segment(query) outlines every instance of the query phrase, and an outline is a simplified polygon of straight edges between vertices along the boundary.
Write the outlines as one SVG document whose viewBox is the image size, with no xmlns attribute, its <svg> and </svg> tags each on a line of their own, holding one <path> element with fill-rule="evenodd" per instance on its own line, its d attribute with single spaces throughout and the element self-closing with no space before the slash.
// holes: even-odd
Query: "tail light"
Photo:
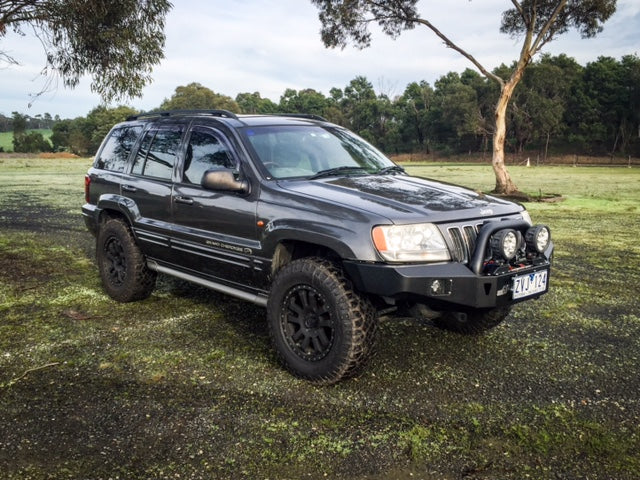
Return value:
<svg viewBox="0 0 640 480">
<path fill-rule="evenodd" d="M 90 189 L 91 179 L 89 175 L 85 175 L 84 187 L 85 191 L 85 201 L 86 203 L 90 203 Z"/>
</svg>

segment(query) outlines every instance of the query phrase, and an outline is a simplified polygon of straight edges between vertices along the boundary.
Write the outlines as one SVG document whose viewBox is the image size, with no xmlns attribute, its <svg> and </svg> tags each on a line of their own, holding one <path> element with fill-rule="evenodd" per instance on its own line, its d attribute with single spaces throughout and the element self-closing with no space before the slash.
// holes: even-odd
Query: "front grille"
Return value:
<svg viewBox="0 0 640 480">
<path fill-rule="evenodd" d="M 447 229 L 451 245 L 451 252 L 453 260 L 462 263 L 468 263 L 474 251 L 477 237 L 477 232 L 482 224 L 473 225 L 452 226 Z"/>
</svg>

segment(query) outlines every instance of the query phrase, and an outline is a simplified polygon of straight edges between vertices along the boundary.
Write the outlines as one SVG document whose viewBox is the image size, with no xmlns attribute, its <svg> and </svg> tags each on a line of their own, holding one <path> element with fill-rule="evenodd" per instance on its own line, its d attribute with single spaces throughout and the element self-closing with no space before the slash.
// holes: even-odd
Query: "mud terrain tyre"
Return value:
<svg viewBox="0 0 640 480">
<path fill-rule="evenodd" d="M 278 272 L 273 282 L 267 308 L 268 321 L 271 338 L 279 358 L 283 365 L 296 376 L 321 384 L 331 384 L 359 373 L 373 355 L 377 326 L 377 320 L 375 310 L 367 298 L 355 292 L 350 281 L 345 277 L 340 267 L 323 258 L 304 258 L 289 263 Z"/>
<path fill-rule="evenodd" d="M 511 311 L 511 307 L 501 307 L 491 309 L 462 311 L 456 312 L 445 312 L 442 316 L 434 319 L 436 326 L 448 330 L 463 334 L 474 335 L 480 334 L 499 325 L 508 315 Z"/>
<path fill-rule="evenodd" d="M 120 302 L 130 302 L 144 299 L 148 297 L 155 287 L 156 273 L 147 267 L 146 260 L 136 243 L 128 226 L 121 219 L 110 219 L 100 228 L 97 238 L 96 255 L 100 275 L 105 291 L 114 299 Z"/>
</svg>

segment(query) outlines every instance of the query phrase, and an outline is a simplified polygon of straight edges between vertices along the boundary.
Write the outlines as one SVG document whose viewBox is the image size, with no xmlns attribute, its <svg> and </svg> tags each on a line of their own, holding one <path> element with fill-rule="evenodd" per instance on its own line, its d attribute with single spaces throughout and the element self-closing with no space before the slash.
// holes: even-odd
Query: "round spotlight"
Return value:
<svg viewBox="0 0 640 480">
<path fill-rule="evenodd" d="M 550 230 L 547 226 L 541 225 L 536 225 L 528 229 L 525 235 L 525 240 L 528 248 L 537 252 L 540 253 L 544 252 L 548 246 L 551 240 Z"/>
<path fill-rule="evenodd" d="M 510 260 L 515 256 L 518 249 L 518 236 L 514 230 L 510 229 L 504 229 L 506 230 L 501 230 L 494 234 L 491 239 L 490 244 L 493 255 L 500 257 L 506 260 Z"/>
</svg>

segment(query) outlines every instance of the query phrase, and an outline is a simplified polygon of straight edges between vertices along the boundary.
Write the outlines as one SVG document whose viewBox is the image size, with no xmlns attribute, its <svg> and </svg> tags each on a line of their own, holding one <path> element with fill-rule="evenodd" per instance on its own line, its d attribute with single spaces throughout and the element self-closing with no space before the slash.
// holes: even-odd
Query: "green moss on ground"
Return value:
<svg viewBox="0 0 640 480">
<path fill-rule="evenodd" d="M 113 303 L 102 291 L 94 263 L 93 239 L 85 230 L 79 213 L 87 159 L 58 161 L 25 159 L 0 163 L 0 469 L 5 479 L 148 478 L 417 478 L 558 478 L 623 479 L 640 477 L 640 379 L 640 248 L 637 243 L 640 170 L 632 169 L 541 167 L 512 169 L 519 187 L 528 192 L 562 193 L 565 202 L 527 204 L 535 220 L 551 225 L 557 248 L 550 293 L 538 301 L 520 304 L 505 323 L 484 336 L 471 338 L 440 331 L 427 322 L 382 320 L 378 355 L 363 376 L 324 389 L 293 378 L 279 367 L 270 346 L 262 309 L 162 276 L 151 298 L 132 304 Z M 452 166 L 418 171 L 422 174 L 488 190 L 492 183 L 490 167 Z"/>
</svg>

